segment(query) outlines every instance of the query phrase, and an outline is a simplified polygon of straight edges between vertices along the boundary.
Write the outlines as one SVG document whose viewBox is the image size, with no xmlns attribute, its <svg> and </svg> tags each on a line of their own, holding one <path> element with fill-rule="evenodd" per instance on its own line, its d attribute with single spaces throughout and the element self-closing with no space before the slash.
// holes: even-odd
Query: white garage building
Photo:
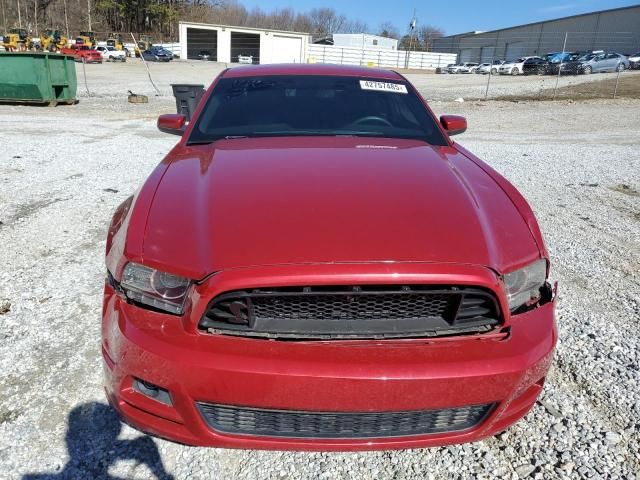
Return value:
<svg viewBox="0 0 640 480">
<path fill-rule="evenodd" d="M 184 59 L 197 59 L 200 52 L 207 52 L 213 61 L 228 63 L 237 63 L 239 56 L 246 57 L 251 57 L 254 64 L 285 63 L 305 63 L 307 56 L 307 47 L 309 43 L 309 35 L 304 33 L 219 25 L 204 24 L 187 22 L 180 22 L 179 27 L 180 57 Z"/>
</svg>

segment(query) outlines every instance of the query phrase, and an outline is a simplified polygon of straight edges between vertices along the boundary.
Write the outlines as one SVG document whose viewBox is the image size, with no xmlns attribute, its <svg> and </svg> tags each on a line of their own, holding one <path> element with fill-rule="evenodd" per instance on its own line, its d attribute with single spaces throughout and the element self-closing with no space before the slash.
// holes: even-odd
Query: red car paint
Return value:
<svg viewBox="0 0 640 480">
<path fill-rule="evenodd" d="M 128 261 L 196 280 L 182 316 L 169 315 L 131 304 L 108 282 L 105 287 L 102 330 L 106 396 L 127 423 L 152 434 L 191 445 L 245 448 L 313 450 L 361 450 L 421 447 L 473 441 L 500 432 L 525 415 L 534 404 L 550 365 L 557 336 L 554 318 L 554 299 L 518 315 L 510 315 L 501 276 L 548 255 L 538 225 L 526 201 L 504 178 L 455 142 L 436 147 L 417 140 L 347 137 L 287 137 L 220 140 L 211 145 L 186 145 L 188 134 L 215 85 L 214 81 L 180 141 L 156 168 L 140 191 L 117 209 L 107 236 L 107 269 L 118 282 Z M 197 326 L 213 297 L 232 290 L 303 285 L 377 285 L 382 284 L 479 286 L 496 293 L 504 322 L 490 333 L 433 338 L 309 341 L 287 342 L 204 333 Z M 196 406 L 195 401 L 257 408 L 317 412 L 396 412 L 445 408 L 495 402 L 496 406 L 478 426 L 462 431 L 382 438 L 290 438 L 222 433 L 209 428 Z M 311 65 L 272 65 L 235 68 L 222 73 L 225 78 L 258 75 L 337 75 L 404 81 L 397 73 L 366 68 Z M 172 406 L 153 400 L 131 387 L 135 377 L 169 390 Z M 442 121 L 460 129 L 462 120 L 450 117 Z"/>
<path fill-rule="evenodd" d="M 74 56 L 74 60 L 78 62 L 83 62 L 83 58 L 86 63 L 102 63 L 103 60 L 100 52 L 91 48 L 79 46 L 74 47 L 60 49 L 60 53 L 64 55 L 69 55 Z"/>
</svg>

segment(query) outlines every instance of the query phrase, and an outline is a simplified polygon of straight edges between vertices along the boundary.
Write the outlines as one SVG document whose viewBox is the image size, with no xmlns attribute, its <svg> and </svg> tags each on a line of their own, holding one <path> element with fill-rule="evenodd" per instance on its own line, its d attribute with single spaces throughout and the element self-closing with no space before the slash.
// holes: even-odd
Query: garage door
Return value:
<svg viewBox="0 0 640 480">
<path fill-rule="evenodd" d="M 472 56 L 473 50 L 471 49 L 462 49 L 460 52 L 460 63 L 469 62 L 473 61 L 472 60 Z"/>
<path fill-rule="evenodd" d="M 217 61 L 217 30 L 201 29 L 187 28 L 187 58 L 196 60 L 201 52 L 208 52 L 212 61 Z"/>
<path fill-rule="evenodd" d="M 480 63 L 491 63 L 494 58 L 494 54 L 495 48 L 496 47 L 490 46 L 486 47 L 482 47 L 481 50 L 481 56 Z"/>
<path fill-rule="evenodd" d="M 514 42 L 512 43 L 508 43 L 506 49 L 505 58 L 507 61 L 511 61 L 523 56 L 526 46 L 526 42 Z"/>
<path fill-rule="evenodd" d="M 277 35 L 274 35 L 273 40 L 273 50 L 272 59 L 273 63 L 301 63 L 302 59 L 302 39 L 299 37 L 293 37 Z"/>
<path fill-rule="evenodd" d="M 231 62 L 237 62 L 259 64 L 260 62 L 260 35 L 256 34 L 232 31 L 231 34 Z"/>
</svg>

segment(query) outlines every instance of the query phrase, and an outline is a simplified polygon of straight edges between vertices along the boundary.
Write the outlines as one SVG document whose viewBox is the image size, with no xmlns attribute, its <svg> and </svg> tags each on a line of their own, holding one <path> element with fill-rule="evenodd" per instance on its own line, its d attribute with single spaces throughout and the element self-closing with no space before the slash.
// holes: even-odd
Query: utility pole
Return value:
<svg viewBox="0 0 640 480">
<path fill-rule="evenodd" d="M 21 13 L 20 0 L 17 0 L 17 4 L 18 16 L 19 27 L 20 29 L 22 28 L 21 17 Z"/>
<path fill-rule="evenodd" d="M 35 35 L 38 36 L 38 31 L 37 12 L 37 0 L 34 0 L 34 17 L 35 31 Z"/>
<path fill-rule="evenodd" d="M 409 50 L 407 54 L 405 68 L 409 68 L 410 60 L 410 56 L 413 45 L 414 35 L 417 22 L 416 15 L 416 10 L 414 9 L 413 17 L 412 18 L 409 25 L 410 29 L 410 37 Z"/>
</svg>

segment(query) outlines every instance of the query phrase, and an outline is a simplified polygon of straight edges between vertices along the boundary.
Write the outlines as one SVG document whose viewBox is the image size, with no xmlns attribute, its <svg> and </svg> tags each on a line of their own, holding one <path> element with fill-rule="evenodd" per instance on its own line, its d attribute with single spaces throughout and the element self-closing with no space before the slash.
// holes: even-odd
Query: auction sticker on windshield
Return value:
<svg viewBox="0 0 640 480">
<path fill-rule="evenodd" d="M 360 85 L 362 90 L 384 91 L 396 93 L 400 93 L 407 94 L 408 92 L 406 86 L 402 84 L 391 83 L 385 82 L 365 80 L 360 80 Z"/>
</svg>

